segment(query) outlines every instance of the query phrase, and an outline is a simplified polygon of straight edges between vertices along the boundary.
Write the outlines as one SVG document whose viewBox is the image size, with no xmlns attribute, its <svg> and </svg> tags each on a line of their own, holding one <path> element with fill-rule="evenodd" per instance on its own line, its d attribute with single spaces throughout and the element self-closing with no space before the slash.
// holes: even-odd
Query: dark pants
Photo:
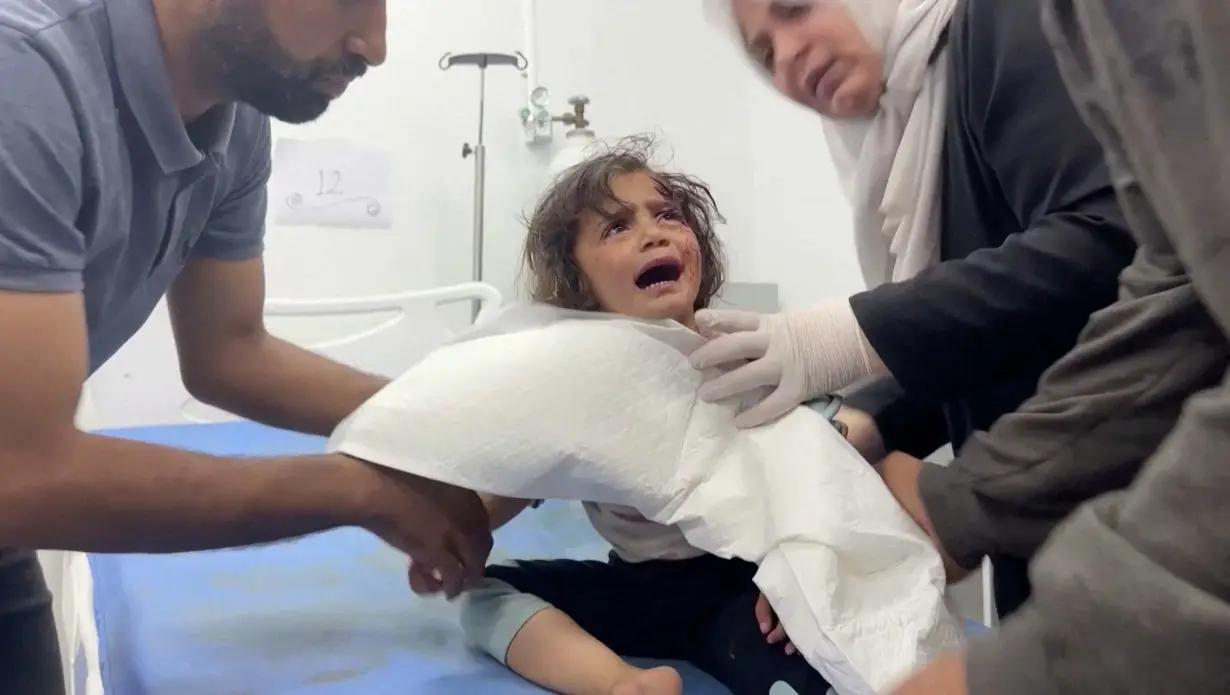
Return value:
<svg viewBox="0 0 1230 695">
<path fill-rule="evenodd" d="M 786 655 L 783 643 L 769 645 L 757 624 L 753 610 L 759 593 L 752 581 L 756 566 L 745 562 L 704 556 L 690 560 L 629 563 L 613 557 L 608 562 L 564 560 L 534 561 L 489 567 L 486 575 L 539 598 L 571 617 L 580 627 L 623 657 L 688 661 L 726 686 L 736 695 L 766 695 L 773 684 L 782 681 L 801 695 L 826 695 L 830 685 L 799 655 Z"/>
<path fill-rule="evenodd" d="M 0 549 L 0 695 L 66 695 L 58 642 L 50 595 L 34 552 Z"/>
</svg>

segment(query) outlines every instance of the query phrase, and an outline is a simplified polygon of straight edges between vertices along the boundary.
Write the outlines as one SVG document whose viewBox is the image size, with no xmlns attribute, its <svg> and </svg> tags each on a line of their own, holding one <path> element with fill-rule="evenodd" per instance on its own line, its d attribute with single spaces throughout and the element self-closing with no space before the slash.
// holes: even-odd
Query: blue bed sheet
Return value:
<svg viewBox="0 0 1230 695">
<path fill-rule="evenodd" d="M 466 647 L 459 628 L 455 606 L 443 600 L 417 598 L 407 589 L 405 559 L 362 531 L 346 529 L 261 548 L 157 556 L 135 555 L 90 555 L 105 695 L 512 695 L 544 692 Z M 498 532 L 493 558 L 604 557 L 607 549 L 576 504 L 552 503 L 519 517 Z M 216 454 L 254 456 L 321 452 L 324 440 L 245 423 L 228 423 L 119 430 L 111 435 Z M 688 695 L 722 695 L 728 691 L 702 673 L 681 665 Z"/>
<path fill-rule="evenodd" d="M 261 548 L 161 556 L 91 555 L 105 695 L 510 695 L 542 692 L 464 645 L 454 605 L 442 600 L 416 598 L 407 587 L 404 558 L 362 531 L 346 529 Z M 493 557 L 603 557 L 606 549 L 576 504 L 551 503 L 523 515 L 498 532 Z M 108 434 L 222 455 L 284 455 L 321 451 L 324 441 L 243 422 L 120 430 Z M 683 668 L 689 695 L 720 695 L 727 691 L 699 672 Z"/>
</svg>

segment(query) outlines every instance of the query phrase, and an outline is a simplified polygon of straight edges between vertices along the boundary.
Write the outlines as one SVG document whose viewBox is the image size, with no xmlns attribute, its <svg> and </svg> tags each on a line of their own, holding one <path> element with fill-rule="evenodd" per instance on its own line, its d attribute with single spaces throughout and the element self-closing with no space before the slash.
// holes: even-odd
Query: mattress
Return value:
<svg viewBox="0 0 1230 695">
<path fill-rule="evenodd" d="M 507 695 L 543 692 L 464 644 L 455 605 L 441 599 L 416 597 L 407 589 L 405 558 L 361 530 L 343 529 L 284 543 L 247 549 L 165 555 L 79 555 L 66 562 L 66 586 L 72 587 L 75 628 L 69 651 L 77 656 L 68 669 L 77 695 Z M 579 504 L 552 502 L 523 514 L 497 532 L 492 560 L 568 557 L 582 559 L 605 557 L 608 546 L 595 534 Z M 221 455 L 264 456 L 322 452 L 324 440 L 242 422 L 117 430 L 105 434 Z M 706 675 L 679 663 L 687 695 L 725 695 L 727 691 Z"/>
<path fill-rule="evenodd" d="M 95 678 L 105 695 L 448 695 L 543 693 L 463 643 L 455 605 L 443 600 L 417 598 L 407 588 L 404 557 L 360 530 L 344 529 L 286 543 L 247 549 L 169 555 L 88 555 L 98 652 Z M 549 503 L 531 513 L 525 513 L 497 533 L 493 558 L 603 557 L 608 549 L 590 526 L 579 504 Z M 322 451 L 325 441 L 245 423 L 225 423 L 114 431 L 107 434 L 222 455 L 284 455 Z M 688 694 L 719 695 L 727 691 L 703 674 L 682 666 Z"/>
</svg>

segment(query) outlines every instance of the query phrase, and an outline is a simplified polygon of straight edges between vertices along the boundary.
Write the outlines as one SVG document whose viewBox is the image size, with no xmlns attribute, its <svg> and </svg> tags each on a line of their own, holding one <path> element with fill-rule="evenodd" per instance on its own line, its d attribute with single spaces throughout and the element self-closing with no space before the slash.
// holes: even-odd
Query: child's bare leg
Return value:
<svg viewBox="0 0 1230 695">
<path fill-rule="evenodd" d="M 565 695 L 682 695 L 682 685 L 678 672 L 668 667 L 641 669 L 629 664 L 598 640 L 586 632 L 564 613 L 532 595 L 519 592 L 505 582 L 489 579 L 466 593 L 463 600 L 463 624 L 469 640 L 482 648 L 522 677 L 546 689 Z"/>
<path fill-rule="evenodd" d="M 563 612 L 553 608 L 546 608 L 539 611 L 523 625 L 509 646 L 504 660 L 509 668 L 528 680 L 547 689 L 566 695 L 679 695 L 683 692 L 679 674 L 669 666 L 643 670 L 628 663 L 582 629 Z"/>
</svg>

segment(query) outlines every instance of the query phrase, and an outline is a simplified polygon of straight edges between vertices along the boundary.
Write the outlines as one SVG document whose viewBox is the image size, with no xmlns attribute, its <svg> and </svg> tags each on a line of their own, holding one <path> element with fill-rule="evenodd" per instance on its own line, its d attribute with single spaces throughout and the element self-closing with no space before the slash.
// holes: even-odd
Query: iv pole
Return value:
<svg viewBox="0 0 1230 695">
<path fill-rule="evenodd" d="M 523 72 L 528 66 L 528 61 L 520 51 L 513 54 L 487 53 L 444 54 L 439 62 L 440 70 L 447 70 L 456 65 L 473 66 L 479 68 L 479 104 L 478 135 L 476 144 L 463 143 L 462 158 L 474 155 L 475 171 L 473 206 L 472 277 L 473 282 L 481 282 L 483 277 L 485 174 L 485 154 L 484 131 L 486 69 L 490 66 L 512 66 Z M 477 319 L 479 304 L 476 300 L 472 308 L 472 321 Z"/>
</svg>

